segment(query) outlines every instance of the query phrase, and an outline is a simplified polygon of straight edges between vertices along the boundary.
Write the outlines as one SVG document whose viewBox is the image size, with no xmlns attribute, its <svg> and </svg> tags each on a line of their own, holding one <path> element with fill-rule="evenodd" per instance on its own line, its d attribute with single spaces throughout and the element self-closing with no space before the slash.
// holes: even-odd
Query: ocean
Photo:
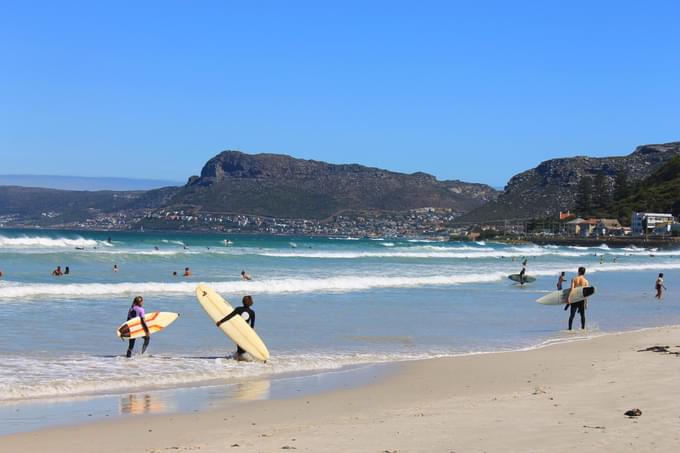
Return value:
<svg viewBox="0 0 680 453">
<path fill-rule="evenodd" d="M 629 248 L 511 245 L 488 242 L 466 243 L 397 238 L 371 239 L 202 234 L 0 230 L 0 363 L 0 404 L 134 393 L 166 389 L 209 386 L 342 369 L 349 366 L 532 348 L 559 341 L 571 341 L 588 336 L 680 323 L 680 286 L 680 250 Z M 256 329 L 272 353 L 268 363 L 237 362 L 229 358 L 236 348 L 203 311 L 193 293 L 197 283 L 209 283 L 235 307 L 246 293 L 255 299 Z M 538 305 L 534 300 L 554 289 L 560 271 L 566 271 L 569 280 L 580 266 L 587 267 L 587 277 L 598 290 L 588 306 L 588 332 L 565 333 L 568 315 L 561 307 Z M 115 333 L 136 294 L 144 296 L 146 310 L 181 312 L 181 317 L 167 329 L 152 336 L 147 355 L 124 358 L 127 342 L 120 342 Z M 508 274 L 520 272 L 522 260 L 527 259 L 527 274 L 537 277 L 537 282 L 522 287 L 507 279 Z M 661 304 L 654 297 L 654 282 L 659 272 L 664 272 L 668 293 Z M 69 268 L 71 274 L 55 278 L 51 272 L 58 265 Z M 252 276 L 252 281 L 241 281 L 242 269 Z M 191 268 L 192 277 L 181 276 L 185 267 Z"/>
</svg>

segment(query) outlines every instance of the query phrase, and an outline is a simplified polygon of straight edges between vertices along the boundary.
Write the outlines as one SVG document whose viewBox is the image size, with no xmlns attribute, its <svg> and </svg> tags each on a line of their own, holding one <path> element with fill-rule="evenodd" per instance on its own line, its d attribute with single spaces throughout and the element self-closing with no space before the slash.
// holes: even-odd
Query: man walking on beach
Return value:
<svg viewBox="0 0 680 453">
<path fill-rule="evenodd" d="M 587 299 L 572 303 L 572 297 L 576 288 L 581 287 L 586 287 L 591 286 L 585 277 L 586 267 L 579 267 L 577 276 L 575 276 L 572 280 L 570 293 L 567 299 L 567 304 L 570 308 L 570 315 L 568 323 L 568 330 L 572 330 L 572 325 L 576 312 L 580 313 L 581 323 L 581 329 L 585 329 L 585 311 L 587 307 Z"/>
</svg>

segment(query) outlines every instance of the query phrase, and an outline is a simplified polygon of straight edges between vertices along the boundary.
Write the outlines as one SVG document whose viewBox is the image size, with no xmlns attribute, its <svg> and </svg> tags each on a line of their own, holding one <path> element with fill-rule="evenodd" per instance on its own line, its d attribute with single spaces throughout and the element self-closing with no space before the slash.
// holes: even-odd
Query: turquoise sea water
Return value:
<svg viewBox="0 0 680 453">
<path fill-rule="evenodd" d="M 244 378 L 266 378 L 289 373 L 309 373 L 352 365 L 535 347 L 553 341 L 568 341 L 582 334 L 564 333 L 568 314 L 559 307 L 538 305 L 534 300 L 555 288 L 558 273 L 564 269 L 571 279 L 579 265 L 587 266 L 589 279 L 599 292 L 591 299 L 588 314 L 588 335 L 679 323 L 680 250 L 611 249 L 605 246 L 589 248 L 479 243 L 446 243 L 421 240 L 202 235 L 163 233 L 103 233 L 0 230 L 0 351 L 0 403 L 145 391 L 153 389 L 235 383 Z M 273 355 L 269 363 L 239 363 L 227 358 L 236 348 L 214 325 L 192 295 L 196 285 L 203 282 L 211 284 L 235 306 L 246 293 L 255 297 L 256 327 Z M 122 357 L 127 346 L 114 335 L 135 295 L 144 295 L 146 311 L 176 311 L 182 315 L 172 326 L 152 337 L 148 356 Z M 539 280 L 522 288 L 507 279 L 508 274 L 519 272 L 522 259 L 528 258 L 528 273 Z M 654 283 L 658 272 L 664 272 L 669 290 L 662 304 L 654 300 Z M 70 267 L 70 275 L 57 278 L 49 273 L 58 265 Z M 254 280 L 241 281 L 240 270 L 246 270 Z M 180 276 L 186 266 L 194 273 L 188 278 Z"/>
</svg>

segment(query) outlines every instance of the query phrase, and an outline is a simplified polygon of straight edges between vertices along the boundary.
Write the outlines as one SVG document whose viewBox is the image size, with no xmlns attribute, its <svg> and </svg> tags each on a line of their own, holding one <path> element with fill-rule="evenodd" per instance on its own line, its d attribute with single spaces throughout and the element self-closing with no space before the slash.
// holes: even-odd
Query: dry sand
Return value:
<svg viewBox="0 0 680 453">
<path fill-rule="evenodd" d="M 185 451 L 216 452 L 277 452 L 291 450 L 310 452 L 562 452 L 680 451 L 680 358 L 677 354 L 638 351 L 655 345 L 670 346 L 670 352 L 680 351 L 680 327 L 667 327 L 555 345 L 532 351 L 490 354 L 406 363 L 394 374 L 357 389 L 342 390 L 291 400 L 250 402 L 235 408 L 189 414 L 132 417 L 0 437 L 0 452 L 162 452 Z M 624 416 L 625 410 L 640 408 L 643 414 L 635 419 Z"/>
</svg>

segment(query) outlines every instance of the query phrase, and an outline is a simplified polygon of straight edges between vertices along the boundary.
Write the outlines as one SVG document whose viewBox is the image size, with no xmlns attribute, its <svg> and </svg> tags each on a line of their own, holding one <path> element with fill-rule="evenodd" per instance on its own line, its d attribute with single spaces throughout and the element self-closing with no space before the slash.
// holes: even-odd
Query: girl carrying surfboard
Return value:
<svg viewBox="0 0 680 453">
<path fill-rule="evenodd" d="M 136 296 L 128 312 L 127 319 L 128 321 L 136 317 L 140 318 L 142 326 L 146 335 L 143 337 L 144 341 L 141 352 L 141 354 L 144 354 L 150 342 L 150 333 L 148 328 L 144 319 L 145 313 L 143 306 L 144 301 L 142 296 Z M 131 357 L 136 340 L 136 339 L 130 337 L 128 348 L 126 353 L 126 357 Z"/>
</svg>

